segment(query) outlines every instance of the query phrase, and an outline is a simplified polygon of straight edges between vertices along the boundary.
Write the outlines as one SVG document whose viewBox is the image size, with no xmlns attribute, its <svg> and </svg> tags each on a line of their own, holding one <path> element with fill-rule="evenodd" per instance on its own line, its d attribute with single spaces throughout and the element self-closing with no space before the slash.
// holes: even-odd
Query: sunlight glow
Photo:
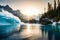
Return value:
<svg viewBox="0 0 60 40">
<path fill-rule="evenodd" d="M 35 8 L 24 8 L 20 11 L 25 15 L 27 16 L 38 15 L 40 12 L 40 10 Z"/>
<path fill-rule="evenodd" d="M 27 32 L 30 33 L 31 29 L 30 31 L 30 26 L 31 25 L 27 24 Z"/>
</svg>

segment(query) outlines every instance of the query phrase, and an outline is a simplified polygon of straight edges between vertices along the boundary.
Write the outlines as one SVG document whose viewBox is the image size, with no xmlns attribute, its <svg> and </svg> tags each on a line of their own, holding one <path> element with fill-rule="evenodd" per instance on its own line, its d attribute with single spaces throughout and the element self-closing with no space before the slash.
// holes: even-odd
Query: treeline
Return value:
<svg viewBox="0 0 60 40">
<path fill-rule="evenodd" d="M 42 21 L 43 18 L 47 18 L 51 20 L 52 19 L 54 21 L 60 21 L 60 4 L 56 7 L 55 8 L 56 4 L 55 2 L 54 6 L 54 10 L 51 6 L 52 5 L 48 3 L 48 11 L 43 14 L 39 21 L 39 22 Z"/>
</svg>

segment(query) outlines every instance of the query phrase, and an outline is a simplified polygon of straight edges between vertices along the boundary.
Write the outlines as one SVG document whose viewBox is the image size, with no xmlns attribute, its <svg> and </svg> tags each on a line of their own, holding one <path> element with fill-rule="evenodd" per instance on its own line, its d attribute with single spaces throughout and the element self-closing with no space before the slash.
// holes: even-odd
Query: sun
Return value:
<svg viewBox="0 0 60 40">
<path fill-rule="evenodd" d="M 25 16 L 29 16 L 38 15 L 40 12 L 40 10 L 35 8 L 29 8 L 31 7 L 28 8 L 24 8 L 21 10 L 22 14 L 27 15 Z"/>
</svg>

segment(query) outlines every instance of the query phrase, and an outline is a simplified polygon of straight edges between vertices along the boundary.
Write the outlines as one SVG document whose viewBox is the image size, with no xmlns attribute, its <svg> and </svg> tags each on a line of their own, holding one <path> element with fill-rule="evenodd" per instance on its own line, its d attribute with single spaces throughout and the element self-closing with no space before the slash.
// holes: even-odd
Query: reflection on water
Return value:
<svg viewBox="0 0 60 40">
<path fill-rule="evenodd" d="M 45 25 L 33 24 L 24 24 L 26 25 L 21 25 L 18 29 L 20 30 L 16 33 L 15 33 L 7 38 L 3 40 L 60 40 L 60 25 Z"/>
<path fill-rule="evenodd" d="M 31 37 L 37 38 L 38 37 L 39 38 L 43 36 L 40 34 L 42 34 L 39 26 L 38 25 L 36 26 L 37 25 L 28 24 L 25 26 L 23 26 L 21 31 L 20 36 L 24 38 Z"/>
</svg>

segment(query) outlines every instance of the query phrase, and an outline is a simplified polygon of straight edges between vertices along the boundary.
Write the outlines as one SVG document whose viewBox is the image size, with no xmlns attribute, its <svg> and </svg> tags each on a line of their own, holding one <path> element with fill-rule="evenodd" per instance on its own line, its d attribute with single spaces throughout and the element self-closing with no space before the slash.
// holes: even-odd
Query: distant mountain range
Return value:
<svg viewBox="0 0 60 40">
<path fill-rule="evenodd" d="M 23 22 L 28 22 L 28 19 L 27 21 L 25 17 L 27 16 L 23 14 L 19 11 L 21 10 L 14 10 L 8 5 L 4 6 L 0 5 L 0 12 L 1 10 L 2 12 L 1 8 L 2 9 L 11 13 L 15 16 L 19 17 L 19 19 Z M 36 20 L 36 18 L 31 19 L 34 20 Z M 30 20 L 29 19 L 29 21 L 30 21 Z"/>
</svg>

